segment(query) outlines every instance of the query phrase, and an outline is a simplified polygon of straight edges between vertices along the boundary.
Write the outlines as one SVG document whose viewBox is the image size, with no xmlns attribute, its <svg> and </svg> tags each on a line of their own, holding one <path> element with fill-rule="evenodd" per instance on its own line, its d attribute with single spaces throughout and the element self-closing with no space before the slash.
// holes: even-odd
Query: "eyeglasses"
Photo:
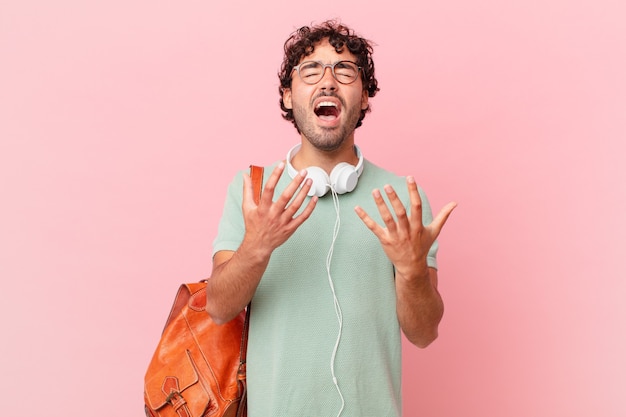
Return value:
<svg viewBox="0 0 626 417">
<path fill-rule="evenodd" d="M 312 85 L 321 81 L 324 76 L 326 68 L 329 67 L 334 78 L 341 84 L 351 84 L 357 79 L 362 68 L 352 61 L 339 61 L 332 64 L 327 64 L 317 61 L 304 61 L 292 69 L 297 71 L 300 78 L 304 83 Z"/>
</svg>

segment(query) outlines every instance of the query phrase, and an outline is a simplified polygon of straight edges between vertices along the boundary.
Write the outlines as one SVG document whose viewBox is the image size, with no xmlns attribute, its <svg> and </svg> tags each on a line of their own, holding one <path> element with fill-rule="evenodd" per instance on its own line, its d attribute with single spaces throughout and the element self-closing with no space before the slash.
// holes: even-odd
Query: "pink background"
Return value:
<svg viewBox="0 0 626 417">
<path fill-rule="evenodd" d="M 236 171 L 251 163 L 268 164 L 280 159 L 298 139 L 294 129 L 280 118 L 276 77 L 285 38 L 298 26 L 337 16 L 377 43 L 375 55 L 381 90 L 356 137 L 366 157 L 401 174 L 415 174 L 437 210 L 452 199 L 460 203 L 441 237 L 440 286 L 447 306 L 439 340 L 427 349 L 405 348 L 405 416 L 597 416 L 626 416 L 625 266 L 626 196 L 624 159 L 626 131 L 626 11 L 621 0 L 381 2 L 378 8 L 353 0 L 338 6 L 320 2 L 158 1 L 4 0 L 0 5 L 0 287 L 2 415 L 26 416 L 140 416 L 142 411 L 142 379 L 179 283 L 205 278 L 211 269 L 210 252 L 227 184 Z"/>
</svg>

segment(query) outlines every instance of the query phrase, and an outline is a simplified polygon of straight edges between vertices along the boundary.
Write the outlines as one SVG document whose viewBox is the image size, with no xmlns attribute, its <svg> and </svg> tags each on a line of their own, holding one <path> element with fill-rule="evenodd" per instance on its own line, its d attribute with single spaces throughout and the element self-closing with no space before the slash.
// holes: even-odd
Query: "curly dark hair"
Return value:
<svg viewBox="0 0 626 417">
<path fill-rule="evenodd" d="M 350 28 L 333 20 L 329 20 L 315 26 L 304 26 L 293 33 L 284 44 L 284 58 L 278 75 L 280 82 L 279 92 L 280 96 L 280 107 L 284 113 L 282 117 L 286 120 L 291 121 L 299 132 L 299 129 L 293 116 L 293 111 L 285 107 L 282 96 L 284 89 L 291 87 L 293 69 L 300 61 L 304 57 L 313 53 L 316 44 L 325 39 L 334 47 L 337 53 L 341 53 L 345 47 L 356 56 L 358 66 L 362 67 L 363 87 L 367 92 L 369 97 L 374 97 L 379 90 L 374 71 L 374 63 L 372 59 L 373 48 L 371 42 L 359 36 Z M 369 106 L 361 111 L 361 115 L 357 123 L 356 128 L 360 127 L 366 114 L 370 110 Z"/>
</svg>

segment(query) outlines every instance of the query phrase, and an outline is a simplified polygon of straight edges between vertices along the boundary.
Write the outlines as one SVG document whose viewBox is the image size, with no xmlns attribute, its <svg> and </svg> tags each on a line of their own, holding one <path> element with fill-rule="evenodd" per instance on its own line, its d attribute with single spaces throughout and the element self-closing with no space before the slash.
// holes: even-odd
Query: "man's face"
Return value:
<svg viewBox="0 0 626 417">
<path fill-rule="evenodd" d="M 283 93 L 283 100 L 286 107 L 293 110 L 294 117 L 301 134 L 313 145 L 319 149 L 329 151 L 337 149 L 348 139 L 352 139 L 354 131 L 362 109 L 366 109 L 368 105 L 368 98 L 367 91 L 363 90 L 362 78 L 360 73 L 356 81 L 350 84 L 341 84 L 333 77 L 331 68 L 325 68 L 323 77 L 318 83 L 311 85 L 305 83 L 301 80 L 296 71 L 293 72 L 291 88 L 285 89 Z M 318 61 L 324 64 L 331 64 L 345 60 L 356 62 L 356 57 L 344 47 L 342 53 L 337 53 L 326 39 L 315 45 L 314 53 L 305 57 L 300 61 Z"/>
</svg>

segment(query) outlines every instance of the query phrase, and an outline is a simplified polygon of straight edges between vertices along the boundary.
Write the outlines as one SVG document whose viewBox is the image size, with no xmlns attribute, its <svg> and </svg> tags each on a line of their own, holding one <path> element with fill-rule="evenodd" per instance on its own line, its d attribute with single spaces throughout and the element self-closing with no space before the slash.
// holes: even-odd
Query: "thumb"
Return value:
<svg viewBox="0 0 626 417">
<path fill-rule="evenodd" d="M 457 202 L 451 202 L 443 207 L 429 226 L 433 231 L 435 235 L 435 239 L 437 238 L 448 219 L 453 210 L 457 207 Z"/>
<path fill-rule="evenodd" d="M 243 200 L 242 204 L 244 208 L 254 203 L 252 184 L 251 176 L 247 173 L 243 173 Z"/>
</svg>

